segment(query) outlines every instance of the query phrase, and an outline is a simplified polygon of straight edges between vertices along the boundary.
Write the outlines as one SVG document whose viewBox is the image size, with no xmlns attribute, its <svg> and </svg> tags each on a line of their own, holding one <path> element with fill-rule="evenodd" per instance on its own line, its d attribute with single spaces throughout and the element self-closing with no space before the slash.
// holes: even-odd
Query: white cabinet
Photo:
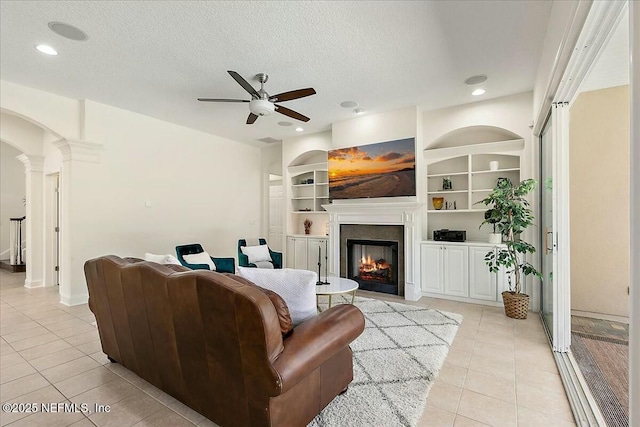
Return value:
<svg viewBox="0 0 640 427">
<path fill-rule="evenodd" d="M 468 297 L 468 247 L 462 246 L 434 243 L 426 243 L 421 245 L 421 255 L 422 263 L 421 267 L 422 275 L 422 290 L 425 292 L 438 293 L 455 296 Z"/>
<path fill-rule="evenodd" d="M 497 290 L 498 286 L 498 274 L 490 272 L 488 267 L 485 261 L 485 257 L 488 252 L 497 250 L 495 248 L 484 246 L 469 246 L 469 296 L 472 298 L 491 301 L 496 301 L 498 294 Z"/>
<path fill-rule="evenodd" d="M 441 245 L 429 244 L 421 244 L 421 274 L 422 278 L 421 283 L 421 291 L 441 294 L 444 293 L 444 287 L 442 277 L 442 261 L 443 253 Z"/>
<path fill-rule="evenodd" d="M 504 245 L 493 245 L 481 242 L 440 242 L 430 241 L 421 243 L 421 290 L 426 295 L 433 296 L 442 295 L 443 299 L 449 296 L 459 301 L 470 300 L 477 303 L 484 301 L 490 302 L 495 305 L 502 302 L 501 292 L 509 288 L 509 275 L 502 267 L 498 273 L 491 273 L 485 261 L 486 253 L 504 248 Z"/>
<path fill-rule="evenodd" d="M 464 297 L 468 297 L 468 248 L 464 246 L 443 245 L 443 272 L 444 294 Z"/>
<path fill-rule="evenodd" d="M 320 253 L 322 270 L 324 273 L 325 258 L 327 246 L 327 238 L 314 236 L 287 236 L 286 264 L 286 268 L 304 269 L 317 272 L 318 268 L 318 259 Z"/>
</svg>

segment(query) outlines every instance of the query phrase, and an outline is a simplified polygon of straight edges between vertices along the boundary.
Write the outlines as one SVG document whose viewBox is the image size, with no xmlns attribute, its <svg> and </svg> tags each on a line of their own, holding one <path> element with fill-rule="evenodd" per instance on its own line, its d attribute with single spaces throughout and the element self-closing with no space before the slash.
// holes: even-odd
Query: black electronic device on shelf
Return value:
<svg viewBox="0 0 640 427">
<path fill-rule="evenodd" d="M 462 230 L 456 230 L 443 229 L 439 230 L 434 230 L 433 235 L 434 240 L 437 241 L 462 242 L 466 241 L 466 231 Z"/>
</svg>

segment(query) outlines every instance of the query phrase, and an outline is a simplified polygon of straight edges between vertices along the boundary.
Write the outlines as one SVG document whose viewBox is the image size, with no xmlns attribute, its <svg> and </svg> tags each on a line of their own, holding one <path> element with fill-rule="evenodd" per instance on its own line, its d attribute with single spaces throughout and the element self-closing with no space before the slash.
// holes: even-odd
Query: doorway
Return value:
<svg viewBox="0 0 640 427">
<path fill-rule="evenodd" d="M 284 244 L 283 221 L 284 214 L 283 210 L 284 204 L 284 198 L 282 180 L 282 176 L 270 174 L 269 189 L 269 200 L 268 223 L 268 242 L 273 250 L 282 252 Z"/>
<path fill-rule="evenodd" d="M 54 173 L 46 175 L 45 212 L 45 253 L 44 274 L 45 286 L 56 286 L 60 284 L 60 177 L 59 173 Z"/>
</svg>

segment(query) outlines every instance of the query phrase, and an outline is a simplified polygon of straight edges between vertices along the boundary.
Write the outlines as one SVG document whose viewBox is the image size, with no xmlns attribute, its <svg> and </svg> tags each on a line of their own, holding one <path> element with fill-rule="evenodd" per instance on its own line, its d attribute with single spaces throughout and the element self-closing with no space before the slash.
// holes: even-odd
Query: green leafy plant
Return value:
<svg viewBox="0 0 640 427">
<path fill-rule="evenodd" d="M 485 257 L 485 261 L 491 272 L 498 272 L 501 267 L 505 267 L 509 273 L 513 272 L 515 286 L 514 290 L 516 294 L 521 293 L 523 278 L 529 275 L 533 275 L 542 279 L 542 275 L 525 259 L 526 255 L 535 253 L 535 247 L 529 243 L 520 239 L 520 234 L 531 225 L 534 219 L 533 213 L 525 196 L 536 188 L 537 182 L 533 179 L 524 180 L 515 187 L 508 178 L 499 178 L 494 189 L 486 198 L 478 202 L 491 207 L 485 214 L 485 218 L 481 225 L 492 224 L 504 237 L 505 248 L 488 252 Z"/>
<path fill-rule="evenodd" d="M 480 227 L 484 224 L 487 223 L 491 224 L 493 227 L 493 232 L 495 235 L 496 231 L 496 226 L 502 219 L 502 214 L 499 210 L 495 209 L 488 209 L 484 214 L 484 220 Z"/>
</svg>

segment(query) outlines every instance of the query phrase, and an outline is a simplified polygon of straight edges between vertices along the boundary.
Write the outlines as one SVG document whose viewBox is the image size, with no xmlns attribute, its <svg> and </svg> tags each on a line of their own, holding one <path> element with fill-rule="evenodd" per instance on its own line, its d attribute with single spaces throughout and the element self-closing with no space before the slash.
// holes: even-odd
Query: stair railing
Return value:
<svg viewBox="0 0 640 427">
<path fill-rule="evenodd" d="M 23 253 L 23 237 L 22 226 L 23 222 L 27 217 L 25 216 L 17 218 L 10 218 L 10 265 L 20 265 L 24 264 Z"/>
</svg>

